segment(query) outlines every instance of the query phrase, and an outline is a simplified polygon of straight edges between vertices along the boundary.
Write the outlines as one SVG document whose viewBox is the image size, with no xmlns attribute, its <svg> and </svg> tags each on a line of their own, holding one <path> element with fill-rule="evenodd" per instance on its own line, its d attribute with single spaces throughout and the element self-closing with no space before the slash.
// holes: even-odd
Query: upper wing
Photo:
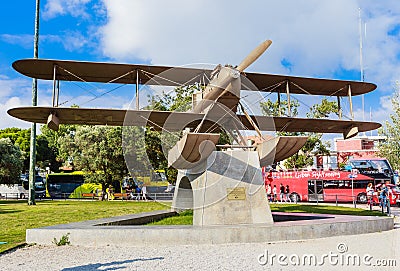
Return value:
<svg viewBox="0 0 400 271">
<path fill-rule="evenodd" d="M 330 96 L 348 96 L 348 87 L 350 86 L 352 95 L 354 96 L 368 93 L 376 89 L 376 85 L 371 83 L 355 81 L 337 80 L 329 79 L 311 78 L 280 75 L 253 73 L 246 73 L 246 77 L 256 86 L 259 91 L 286 93 L 287 89 L 287 86 L 286 82 L 289 83 L 289 90 L 291 94 L 304 94 Z"/>
<path fill-rule="evenodd" d="M 168 86 L 179 86 L 183 84 L 197 83 L 203 74 L 210 76 L 211 71 L 207 70 L 188 68 L 160 66 L 111 63 L 75 61 L 54 60 L 40 59 L 23 59 L 14 62 L 12 65 L 14 69 L 20 73 L 29 77 L 46 80 L 54 80 L 54 68 L 56 65 L 56 79 L 66 81 L 77 81 L 92 82 L 109 83 L 107 82 L 126 84 L 136 84 L 137 74 L 139 77 L 139 84 L 161 85 Z"/>
<path fill-rule="evenodd" d="M 284 132 L 304 132 L 327 133 L 342 133 L 346 139 L 356 135 L 359 132 L 364 132 L 378 129 L 382 124 L 374 122 L 351 121 L 341 120 L 319 119 L 302 118 L 282 117 L 255 116 L 251 116 L 254 122 L 256 123 L 260 130 Z M 245 127 L 249 129 L 253 129 L 251 124 L 244 115 L 239 115 L 239 118 Z"/>
<path fill-rule="evenodd" d="M 138 76 L 140 84 L 176 86 L 198 82 L 202 79 L 203 75 L 210 78 L 211 70 L 205 69 L 160 66 L 106 63 L 54 60 L 38 59 L 24 59 L 13 62 L 13 69 L 27 76 L 39 79 L 50 80 L 54 79 L 54 71 L 56 71 L 56 79 L 70 81 L 102 82 L 106 83 L 109 82 L 127 84 L 135 84 Z M 375 84 L 363 82 L 299 77 L 256 73 L 248 73 L 244 74 L 253 84 L 244 84 L 243 89 L 249 90 L 273 92 L 286 92 L 286 82 L 289 82 L 290 93 L 295 94 L 303 94 L 331 96 L 348 96 L 348 86 L 350 86 L 352 95 L 361 95 L 372 91 L 376 88 Z"/>
<path fill-rule="evenodd" d="M 185 128 L 195 128 L 200 122 L 204 115 L 200 113 L 180 112 L 137 110 L 107 109 L 75 108 L 47 107 L 21 107 L 8 110 L 8 114 L 12 116 L 26 121 L 38 123 L 46 123 L 49 115 L 54 113 L 57 117 L 60 124 L 81 124 L 94 125 L 135 126 L 151 126 L 156 130 L 179 131 Z M 338 120 L 318 119 L 279 117 L 257 116 L 251 116 L 254 121 L 260 129 L 264 131 L 295 132 L 337 133 L 343 133 L 347 139 L 349 131 L 356 127 L 358 132 L 363 132 L 373 130 L 379 128 L 381 124 L 373 122 L 350 121 Z M 238 115 L 239 120 L 247 129 L 254 130 L 252 125 L 244 115 Z M 214 126 L 212 120 L 208 119 L 202 126 L 204 130 Z M 217 119 L 213 122 L 225 123 L 231 116 Z"/>
</svg>

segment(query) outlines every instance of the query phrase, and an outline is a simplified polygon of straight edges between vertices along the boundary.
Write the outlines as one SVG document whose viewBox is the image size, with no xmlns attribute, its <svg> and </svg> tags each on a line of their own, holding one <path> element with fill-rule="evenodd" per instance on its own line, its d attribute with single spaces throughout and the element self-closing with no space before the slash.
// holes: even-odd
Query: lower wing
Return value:
<svg viewBox="0 0 400 271">
<path fill-rule="evenodd" d="M 49 116 L 55 116 L 59 124 L 103 125 L 120 126 L 150 126 L 157 130 L 178 131 L 188 128 L 195 128 L 204 118 L 204 114 L 200 113 L 144 110 L 105 109 L 83 108 L 41 107 L 20 107 L 7 110 L 8 114 L 19 119 L 36 123 L 47 123 L 49 120 Z M 261 131 L 298 132 L 335 133 L 342 133 L 346 139 L 356 135 L 359 132 L 365 132 L 379 128 L 381 124 L 374 122 L 350 121 L 340 120 L 318 119 L 283 117 L 255 116 L 250 116 Z M 205 119 L 203 126 L 204 129 L 210 128 L 217 125 L 214 123 L 224 123 L 233 116 L 227 115 L 215 120 Z M 242 124 L 244 129 L 254 130 L 253 126 L 247 118 L 243 115 L 237 115 L 237 120 Z"/>
</svg>

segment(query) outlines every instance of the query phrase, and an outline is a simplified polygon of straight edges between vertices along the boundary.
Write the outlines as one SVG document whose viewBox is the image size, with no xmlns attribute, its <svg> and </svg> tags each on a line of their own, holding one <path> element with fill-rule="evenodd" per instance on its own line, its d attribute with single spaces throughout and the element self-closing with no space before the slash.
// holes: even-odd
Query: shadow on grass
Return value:
<svg viewBox="0 0 400 271">
<path fill-rule="evenodd" d="M 27 204 L 27 200 L 6 200 L 2 199 L 1 201 L 0 199 L 0 205 L 1 205 L 15 204 L 20 203 L 18 204 L 25 203 Z"/>
<path fill-rule="evenodd" d="M 129 260 L 121 261 L 117 261 L 106 263 L 98 263 L 90 264 L 79 266 L 60 269 L 62 271 L 83 271 L 102 270 L 117 270 L 124 269 L 124 271 L 127 267 L 126 264 L 137 262 L 150 261 L 160 260 L 164 260 L 164 257 L 155 257 L 153 258 L 141 258 Z"/>
<path fill-rule="evenodd" d="M 23 212 L 20 210 L 1 210 L 0 208 L 0 214 L 5 214 L 16 213 Z"/>
</svg>

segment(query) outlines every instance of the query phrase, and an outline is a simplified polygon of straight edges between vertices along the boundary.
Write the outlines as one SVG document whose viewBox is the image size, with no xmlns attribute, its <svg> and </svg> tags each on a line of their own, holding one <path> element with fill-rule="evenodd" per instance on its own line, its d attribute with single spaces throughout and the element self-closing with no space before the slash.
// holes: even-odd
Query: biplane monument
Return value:
<svg viewBox="0 0 400 271">
<path fill-rule="evenodd" d="M 307 137 L 279 136 L 272 138 L 264 138 L 262 131 L 336 133 L 342 133 L 345 139 L 355 136 L 359 133 L 380 128 L 380 123 L 349 120 L 343 120 L 339 114 L 339 120 L 299 118 L 292 117 L 290 111 L 290 95 L 295 94 L 330 96 L 338 96 L 338 105 L 340 109 L 340 97 L 348 97 L 352 112 L 352 96 L 365 94 L 374 90 L 377 85 L 363 82 L 307 78 L 246 72 L 244 71 L 264 53 L 272 42 L 267 40 L 254 49 L 238 66 L 219 65 L 213 70 L 190 68 L 124 64 L 84 62 L 38 59 L 29 59 L 19 60 L 13 63 L 14 69 L 27 76 L 45 80 L 53 80 L 53 99 L 51 107 L 22 107 L 10 109 L 8 113 L 12 116 L 26 121 L 47 124 L 52 130 L 57 130 L 60 124 L 112 125 L 123 126 L 150 126 L 159 131 L 181 131 L 181 136 L 168 151 L 168 164 L 178 169 L 178 176 L 172 208 L 176 210 L 187 209 L 194 209 L 193 225 L 273 224 L 263 185 L 261 167 L 273 164 L 289 157 L 295 153 L 305 144 Z M 127 110 L 118 109 L 66 108 L 58 106 L 59 89 L 57 84 L 59 80 L 129 84 L 136 84 L 136 108 Z M 194 94 L 192 110 L 185 112 L 176 112 L 145 110 L 139 109 L 139 84 L 152 85 L 177 86 L 194 83 L 204 74 L 209 79 L 200 92 Z M 288 116 L 256 116 L 247 111 L 241 102 L 241 90 L 268 92 L 287 95 L 288 107 Z M 242 134 L 242 130 L 254 130 L 262 140 L 257 146 L 250 146 L 246 143 Z M 230 146 L 218 146 L 223 150 L 215 151 L 222 130 L 234 139 Z"/>
</svg>

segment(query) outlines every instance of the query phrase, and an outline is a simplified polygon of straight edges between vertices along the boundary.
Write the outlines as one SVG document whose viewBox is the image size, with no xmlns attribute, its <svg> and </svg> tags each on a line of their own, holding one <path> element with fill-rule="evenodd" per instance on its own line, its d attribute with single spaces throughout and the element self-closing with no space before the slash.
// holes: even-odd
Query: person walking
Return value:
<svg viewBox="0 0 400 271">
<path fill-rule="evenodd" d="M 107 200 L 109 201 L 114 200 L 114 193 L 112 185 L 110 184 L 108 188 L 106 190 L 107 196 Z"/>
<path fill-rule="evenodd" d="M 276 202 L 277 202 L 277 188 L 275 184 L 272 190 L 273 196 L 273 201 Z"/>
<path fill-rule="evenodd" d="M 281 182 L 280 187 L 280 202 L 282 203 L 284 198 L 285 192 L 285 188 Z"/>
<path fill-rule="evenodd" d="M 268 184 L 267 187 L 266 191 L 267 189 L 267 198 L 270 203 L 272 200 L 272 194 L 271 196 L 272 192 L 272 189 L 270 184 Z"/>
<path fill-rule="evenodd" d="M 388 189 L 385 184 L 382 184 L 380 193 L 379 198 L 380 196 L 380 205 L 382 209 L 382 213 L 384 213 L 385 208 L 387 207 L 387 213 L 389 213 L 390 206 L 389 208 L 388 203 L 388 196 L 389 192 Z"/>
<path fill-rule="evenodd" d="M 285 198 L 286 196 L 285 202 L 289 201 L 287 202 L 292 202 L 290 196 L 290 192 L 289 185 L 286 185 L 285 194 Z"/>
<path fill-rule="evenodd" d="M 147 190 L 146 186 L 143 186 L 141 190 L 142 195 L 142 199 L 147 201 Z"/>
<path fill-rule="evenodd" d="M 368 185 L 366 189 L 367 199 L 367 206 L 369 206 L 371 210 L 372 209 L 373 201 L 372 202 L 374 190 L 373 185 L 372 183 L 368 183 Z"/>
</svg>

